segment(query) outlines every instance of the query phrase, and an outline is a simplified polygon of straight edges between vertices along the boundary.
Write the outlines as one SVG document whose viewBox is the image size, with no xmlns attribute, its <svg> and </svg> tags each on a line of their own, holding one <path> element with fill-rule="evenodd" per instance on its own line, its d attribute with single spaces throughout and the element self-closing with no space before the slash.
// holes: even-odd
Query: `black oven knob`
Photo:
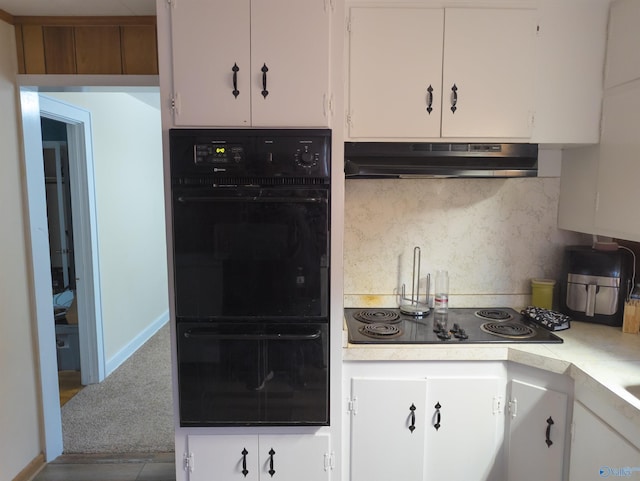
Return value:
<svg viewBox="0 0 640 481">
<path fill-rule="evenodd" d="M 316 165 L 318 158 L 317 154 L 310 152 L 306 146 L 303 151 L 296 152 L 296 160 L 297 164 L 303 167 L 311 167 Z"/>
</svg>

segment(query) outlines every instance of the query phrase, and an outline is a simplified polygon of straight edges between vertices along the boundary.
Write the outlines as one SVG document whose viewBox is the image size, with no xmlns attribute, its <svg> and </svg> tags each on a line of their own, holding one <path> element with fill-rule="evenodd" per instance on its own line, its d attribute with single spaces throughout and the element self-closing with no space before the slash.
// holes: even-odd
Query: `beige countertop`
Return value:
<svg viewBox="0 0 640 481">
<path fill-rule="evenodd" d="M 576 391 L 586 388 L 597 393 L 627 421 L 631 423 L 640 438 L 640 335 L 623 333 L 620 328 L 573 321 L 570 329 L 555 333 L 565 341 L 561 344 L 530 344 L 516 343 L 451 345 L 413 345 L 349 344 L 344 330 L 343 361 L 510 361 L 556 373 L 569 375 L 575 381 Z"/>
</svg>

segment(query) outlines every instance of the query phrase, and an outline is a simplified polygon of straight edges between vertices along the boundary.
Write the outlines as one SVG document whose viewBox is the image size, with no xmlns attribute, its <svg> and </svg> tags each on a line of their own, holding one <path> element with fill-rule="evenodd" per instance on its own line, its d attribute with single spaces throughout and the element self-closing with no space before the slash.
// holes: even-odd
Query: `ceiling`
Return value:
<svg viewBox="0 0 640 481">
<path fill-rule="evenodd" d="M 0 9 L 14 16 L 142 16 L 155 15 L 155 0 L 58 0 L 54 1 L 48 0 L 0 0 Z"/>
</svg>

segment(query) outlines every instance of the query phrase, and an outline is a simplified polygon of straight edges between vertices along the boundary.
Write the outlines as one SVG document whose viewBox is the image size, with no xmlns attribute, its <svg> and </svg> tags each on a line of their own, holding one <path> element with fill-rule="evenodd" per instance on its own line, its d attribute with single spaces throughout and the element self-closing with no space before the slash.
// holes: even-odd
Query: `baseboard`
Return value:
<svg viewBox="0 0 640 481">
<path fill-rule="evenodd" d="M 157 332 L 161 328 L 169 321 L 169 312 L 166 311 L 135 337 L 123 348 L 106 362 L 105 368 L 106 372 L 105 377 L 109 375 L 114 371 Z"/>
<path fill-rule="evenodd" d="M 14 477 L 12 481 L 30 481 L 43 469 L 46 464 L 44 455 L 45 454 L 41 453 L 34 458 L 31 462 Z"/>
</svg>

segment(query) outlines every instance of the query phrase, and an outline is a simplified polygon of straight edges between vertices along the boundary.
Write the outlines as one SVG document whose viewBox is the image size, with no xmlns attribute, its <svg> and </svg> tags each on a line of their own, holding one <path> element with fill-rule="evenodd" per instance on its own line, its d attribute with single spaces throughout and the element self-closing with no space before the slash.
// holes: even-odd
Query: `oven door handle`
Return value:
<svg viewBox="0 0 640 481">
<path fill-rule="evenodd" d="M 197 329 L 194 330 L 190 329 L 183 333 L 185 338 L 203 338 L 221 340 L 276 340 L 291 341 L 312 340 L 320 338 L 321 334 L 319 330 L 306 334 L 227 334 Z"/>
<path fill-rule="evenodd" d="M 327 202 L 327 198 L 317 197 L 303 198 L 281 197 L 263 197 L 253 196 L 239 197 L 223 196 L 219 197 L 215 196 L 180 196 L 176 199 L 181 203 L 200 202 L 251 202 L 274 203 L 318 203 Z"/>
</svg>

